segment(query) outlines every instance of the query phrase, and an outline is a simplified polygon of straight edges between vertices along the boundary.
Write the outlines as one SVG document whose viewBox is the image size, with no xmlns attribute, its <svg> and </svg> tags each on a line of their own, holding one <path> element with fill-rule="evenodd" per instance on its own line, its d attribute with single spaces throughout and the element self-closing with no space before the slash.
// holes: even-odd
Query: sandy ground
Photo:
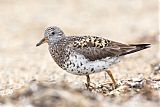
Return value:
<svg viewBox="0 0 160 107">
<path fill-rule="evenodd" d="M 160 71 L 159 73 L 160 56 L 158 55 L 160 47 L 159 46 L 159 40 L 158 36 L 159 32 L 158 25 L 158 0 L 123 0 L 119 1 L 115 0 L 94 0 L 90 1 L 82 0 L 43 0 L 35 1 L 29 0 L 25 1 L 17 0 L 0 0 L 0 75 L 0 106 L 8 105 L 9 107 L 16 106 L 14 107 L 22 106 L 27 107 L 27 105 L 40 107 L 63 106 L 83 107 L 88 105 L 92 107 L 100 106 L 104 107 L 111 104 L 113 107 L 124 106 L 151 106 L 158 106 L 160 99 Z M 40 47 L 35 47 L 36 43 L 43 37 L 45 27 L 53 25 L 61 27 L 67 35 L 96 35 L 100 36 L 124 43 L 150 43 L 152 44 L 151 48 L 134 54 L 129 55 L 121 59 L 121 62 L 114 65 L 111 68 L 116 79 L 123 86 L 124 81 L 136 82 L 133 79 L 137 78 L 151 88 L 152 92 L 149 96 L 153 95 L 154 99 L 148 99 L 142 96 L 146 93 L 150 93 L 147 88 L 143 85 L 136 94 L 127 93 L 127 100 L 123 100 L 124 96 L 115 95 L 116 97 L 112 97 L 110 92 L 115 93 L 113 89 L 105 91 L 107 94 L 102 93 L 102 91 L 97 91 L 97 89 L 89 91 L 85 89 L 85 85 L 86 80 L 85 76 L 76 76 L 68 73 L 59 68 L 52 59 L 49 53 L 47 44 Z M 102 85 L 103 87 L 105 82 L 111 79 L 103 72 L 91 75 L 91 79 L 92 83 L 96 84 L 95 87 Z M 32 93 L 29 97 L 26 94 L 30 89 Z M 56 101 L 53 106 L 50 102 Z M 151 83 L 153 83 L 152 85 L 158 85 L 151 87 Z M 47 102 L 42 103 L 44 99 Z M 44 94 L 40 96 L 42 91 Z M 23 97 L 23 101 L 19 99 Z M 145 81 L 151 81 L 149 83 Z"/>
</svg>

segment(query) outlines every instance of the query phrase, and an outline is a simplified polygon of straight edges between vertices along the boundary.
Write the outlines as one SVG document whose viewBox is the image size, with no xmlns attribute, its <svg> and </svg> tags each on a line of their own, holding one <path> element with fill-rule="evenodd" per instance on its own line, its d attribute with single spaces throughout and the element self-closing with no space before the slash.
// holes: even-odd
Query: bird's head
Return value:
<svg viewBox="0 0 160 107">
<path fill-rule="evenodd" d="M 62 30 L 59 28 L 55 26 L 50 27 L 46 28 L 46 29 L 44 33 L 44 37 L 40 42 L 35 45 L 38 46 L 39 46 L 44 43 L 56 43 L 57 42 L 65 36 Z"/>
</svg>

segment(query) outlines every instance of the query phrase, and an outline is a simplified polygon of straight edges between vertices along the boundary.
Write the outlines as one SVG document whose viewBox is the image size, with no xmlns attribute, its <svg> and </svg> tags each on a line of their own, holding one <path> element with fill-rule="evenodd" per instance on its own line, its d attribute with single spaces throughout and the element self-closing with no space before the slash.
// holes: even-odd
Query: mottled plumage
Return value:
<svg viewBox="0 0 160 107">
<path fill-rule="evenodd" d="M 119 57 L 128 54 L 142 50 L 149 47 L 151 45 L 149 44 L 138 44 L 132 45 L 124 44 L 105 39 L 101 37 L 91 36 L 66 36 L 60 28 L 53 26 L 54 27 L 49 27 L 45 30 L 44 37 L 37 45 L 38 46 L 45 42 L 47 42 L 49 46 L 49 50 L 51 55 L 57 64 L 62 68 L 68 72 L 73 74 L 80 75 L 87 75 L 89 78 L 89 74 L 95 73 L 96 72 L 107 71 L 108 67 L 115 63 Z"/>
</svg>

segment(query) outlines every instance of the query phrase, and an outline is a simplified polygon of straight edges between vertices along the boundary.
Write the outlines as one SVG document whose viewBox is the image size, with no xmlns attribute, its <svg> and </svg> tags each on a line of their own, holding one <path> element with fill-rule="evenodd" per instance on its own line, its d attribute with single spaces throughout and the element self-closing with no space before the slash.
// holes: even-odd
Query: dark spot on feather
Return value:
<svg viewBox="0 0 160 107">
<path fill-rule="evenodd" d="M 108 46 L 107 42 L 106 44 L 105 42 L 105 46 Z"/>
<path fill-rule="evenodd" d="M 87 67 L 84 67 L 84 71 L 86 68 Z"/>
<path fill-rule="evenodd" d="M 87 52 L 88 56 L 90 53 L 91 52 Z"/>
<path fill-rule="evenodd" d="M 75 67 L 75 64 L 73 62 L 73 67 Z"/>
<path fill-rule="evenodd" d="M 67 68 L 69 66 L 68 62 L 67 64 Z"/>
<path fill-rule="evenodd" d="M 93 46 L 94 47 L 97 45 L 94 43 Z"/>
<path fill-rule="evenodd" d="M 54 51 L 52 48 L 51 50 L 52 54 Z"/>
<path fill-rule="evenodd" d="M 108 42 L 108 40 L 105 40 L 106 45 Z"/>
<path fill-rule="evenodd" d="M 97 45 L 98 48 L 100 45 Z"/>
<path fill-rule="evenodd" d="M 108 40 L 106 41 L 109 43 L 112 41 Z"/>
<path fill-rule="evenodd" d="M 94 71 L 94 68 L 92 68 L 91 71 Z"/>
<path fill-rule="evenodd" d="M 99 38 L 98 43 L 101 43 L 103 41 L 100 39 Z"/>
<path fill-rule="evenodd" d="M 81 67 L 83 65 L 81 61 L 80 64 Z"/>
<path fill-rule="evenodd" d="M 86 43 L 85 45 L 84 43 L 83 47 L 87 47 Z"/>
<path fill-rule="evenodd" d="M 80 73 L 80 71 L 77 72 Z"/>
<path fill-rule="evenodd" d="M 101 48 L 103 48 L 102 44 L 100 47 Z"/>
<path fill-rule="evenodd" d="M 88 72 L 84 73 L 87 74 L 88 74 Z"/>
<path fill-rule="evenodd" d="M 78 64 L 77 67 L 78 68 L 79 68 Z"/>
</svg>

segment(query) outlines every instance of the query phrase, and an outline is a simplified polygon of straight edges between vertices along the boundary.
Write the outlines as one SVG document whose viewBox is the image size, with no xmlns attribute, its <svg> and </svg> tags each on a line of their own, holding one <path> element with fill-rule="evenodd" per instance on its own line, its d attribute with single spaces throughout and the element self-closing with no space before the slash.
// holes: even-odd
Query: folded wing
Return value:
<svg viewBox="0 0 160 107">
<path fill-rule="evenodd" d="M 84 55 L 87 58 L 92 61 L 109 57 L 114 57 L 121 56 L 135 52 L 142 50 L 149 47 L 150 44 L 139 44 L 133 45 L 135 44 L 129 45 L 120 43 L 108 40 L 108 39 L 101 38 L 101 37 L 88 36 L 85 36 L 81 37 L 77 38 L 79 39 L 72 41 L 74 42 L 71 42 L 70 46 L 77 52 Z"/>
</svg>

